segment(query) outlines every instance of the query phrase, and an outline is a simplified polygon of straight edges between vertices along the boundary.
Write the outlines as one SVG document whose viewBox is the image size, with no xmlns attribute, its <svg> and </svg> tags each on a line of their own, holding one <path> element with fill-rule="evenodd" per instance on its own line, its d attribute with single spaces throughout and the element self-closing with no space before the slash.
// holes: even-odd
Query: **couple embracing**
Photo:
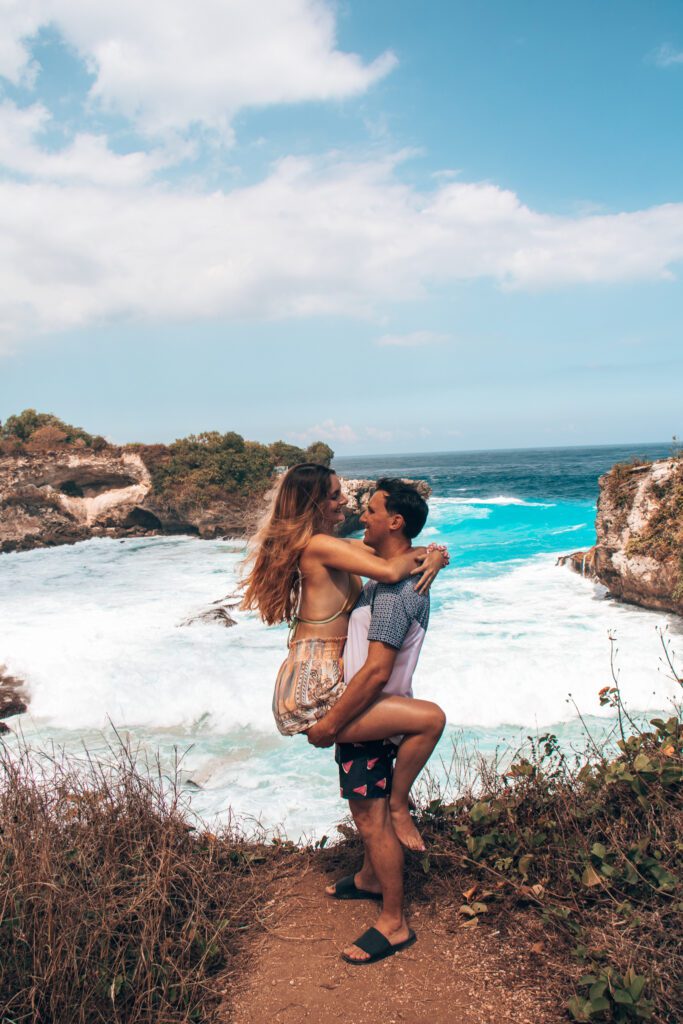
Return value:
<svg viewBox="0 0 683 1024">
<path fill-rule="evenodd" d="M 425 849 L 409 813 L 409 789 L 431 754 L 445 726 L 445 713 L 434 703 L 412 698 L 412 678 L 429 619 L 429 588 L 438 571 L 449 561 L 445 547 L 412 547 L 412 540 L 421 532 L 428 514 L 427 504 L 414 487 L 396 479 L 380 479 L 360 520 L 366 530 L 362 541 L 335 537 L 346 500 L 334 470 L 315 464 L 301 464 L 290 469 L 281 480 L 272 508 L 254 540 L 243 607 L 257 609 L 267 624 L 289 621 L 288 656 L 278 674 L 272 706 L 279 731 L 286 735 L 306 734 L 309 742 L 318 747 L 335 746 L 341 787 L 364 845 L 362 869 L 326 889 L 330 898 L 382 900 L 382 910 L 373 926 L 341 953 L 344 960 L 355 965 L 368 965 L 411 945 L 417 938 L 406 922 L 403 903 L 403 849 Z M 363 588 L 361 575 L 370 580 Z"/>
</svg>

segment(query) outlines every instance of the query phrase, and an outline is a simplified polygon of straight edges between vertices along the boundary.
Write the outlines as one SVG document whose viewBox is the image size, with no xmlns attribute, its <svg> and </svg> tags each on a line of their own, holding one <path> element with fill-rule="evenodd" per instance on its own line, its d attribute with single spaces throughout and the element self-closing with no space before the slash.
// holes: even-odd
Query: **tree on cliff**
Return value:
<svg viewBox="0 0 683 1024">
<path fill-rule="evenodd" d="M 276 466 L 291 465 L 306 461 L 323 461 L 328 464 L 334 452 L 320 441 L 304 450 L 279 440 L 268 446 L 256 442 L 246 441 L 239 433 L 208 431 L 179 439 L 167 448 L 161 446 L 145 449 L 142 454 L 150 470 L 155 492 L 163 500 L 202 507 L 236 493 L 250 495 L 263 492 L 269 485 Z"/>
<path fill-rule="evenodd" d="M 306 453 L 307 461 L 318 463 L 327 466 L 329 466 L 334 456 L 334 451 L 325 443 L 321 441 L 316 441 L 307 448 Z"/>
<path fill-rule="evenodd" d="M 251 494 L 265 489 L 272 475 L 275 463 L 272 455 L 267 447 L 256 442 L 245 441 L 242 436 L 234 432 L 222 434 L 217 431 L 209 431 L 177 440 L 166 449 L 161 449 L 150 466 L 154 490 L 160 497 L 202 506 L 236 492 Z"/>
<path fill-rule="evenodd" d="M 100 448 L 106 446 L 106 440 L 98 435 L 92 435 L 82 428 L 68 424 L 52 413 L 40 413 L 30 407 L 18 414 L 12 415 L 0 426 L 0 437 L 4 440 L 17 440 L 21 442 L 31 442 L 35 448 L 45 448 L 63 444 L 72 445 L 78 440 L 88 447 Z"/>
<path fill-rule="evenodd" d="M 323 442 L 319 441 L 312 443 L 306 450 L 280 440 L 273 443 L 269 446 L 276 465 L 290 467 L 303 462 L 313 462 L 329 466 L 334 454 L 333 450 Z"/>
</svg>

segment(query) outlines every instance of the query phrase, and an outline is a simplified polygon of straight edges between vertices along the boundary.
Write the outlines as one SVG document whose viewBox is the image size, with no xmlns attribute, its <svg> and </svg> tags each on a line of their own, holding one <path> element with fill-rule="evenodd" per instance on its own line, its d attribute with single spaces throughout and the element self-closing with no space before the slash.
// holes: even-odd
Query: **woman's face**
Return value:
<svg viewBox="0 0 683 1024">
<path fill-rule="evenodd" d="M 326 528 L 331 529 L 340 523 L 344 520 L 343 508 L 347 503 L 347 499 L 342 491 L 340 481 L 336 474 L 332 474 L 329 479 L 329 486 L 327 496 L 323 504 L 323 519 Z"/>
</svg>

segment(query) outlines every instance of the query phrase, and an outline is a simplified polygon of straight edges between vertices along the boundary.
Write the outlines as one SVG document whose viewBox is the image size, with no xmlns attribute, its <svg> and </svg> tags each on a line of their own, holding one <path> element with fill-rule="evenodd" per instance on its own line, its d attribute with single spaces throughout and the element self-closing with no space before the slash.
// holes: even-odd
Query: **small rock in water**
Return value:
<svg viewBox="0 0 683 1024">
<path fill-rule="evenodd" d="M 207 623 L 216 622 L 221 624 L 226 627 L 230 627 L 236 625 L 236 620 L 234 620 L 225 607 L 220 606 L 215 608 L 211 608 L 194 616 L 191 616 L 182 622 L 179 626 L 187 626 L 201 622 Z"/>
<path fill-rule="evenodd" d="M 26 711 L 28 702 L 24 688 L 24 684 L 22 680 L 7 674 L 4 666 L 0 665 L 0 720 L 22 714 Z M 9 728 L 0 722 L 0 734 L 10 732 Z"/>
</svg>

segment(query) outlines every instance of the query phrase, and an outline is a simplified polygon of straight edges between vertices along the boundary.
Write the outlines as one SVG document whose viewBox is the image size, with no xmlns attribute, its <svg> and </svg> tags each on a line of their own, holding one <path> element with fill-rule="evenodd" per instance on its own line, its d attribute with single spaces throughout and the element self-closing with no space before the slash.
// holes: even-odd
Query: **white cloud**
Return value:
<svg viewBox="0 0 683 1024">
<path fill-rule="evenodd" d="M 380 337 L 377 341 L 378 346 L 407 347 L 420 347 L 435 344 L 443 343 L 449 340 L 449 335 L 426 330 L 420 330 L 402 334 L 387 334 Z"/>
<path fill-rule="evenodd" d="M 356 443 L 360 440 L 358 433 L 348 424 L 337 424 L 333 419 L 327 419 L 321 423 L 312 426 L 301 432 L 291 434 L 294 440 L 308 444 L 318 440 L 339 442 L 351 444 Z"/>
<path fill-rule="evenodd" d="M 106 137 L 88 133 L 79 133 L 61 149 L 48 151 L 40 147 L 40 137 L 50 124 L 52 115 L 41 103 L 20 108 L 7 99 L 0 104 L 0 165 L 12 172 L 32 178 L 66 182 L 79 182 L 111 186 L 126 186 L 142 184 L 158 170 L 176 161 L 186 150 L 178 146 L 172 153 L 158 150 L 147 153 L 139 151 L 126 154 L 116 154 L 109 149 Z"/>
<path fill-rule="evenodd" d="M 356 429 L 347 424 L 338 424 L 333 420 L 329 419 L 300 432 L 291 434 L 292 438 L 300 443 L 309 444 L 314 441 L 320 440 L 353 445 L 365 440 L 385 442 L 395 440 L 397 436 L 412 437 L 409 432 L 403 431 L 398 433 L 394 430 L 370 426 L 366 426 Z"/>
<path fill-rule="evenodd" d="M 375 317 L 385 303 L 423 298 L 433 285 L 488 277 L 506 288 L 528 289 L 672 278 L 674 265 L 683 258 L 683 204 L 668 204 L 634 212 L 571 217 L 536 212 L 521 203 L 515 194 L 490 184 L 452 182 L 425 193 L 398 180 L 392 160 L 346 163 L 335 159 L 312 160 L 285 158 L 263 181 L 249 186 L 214 192 L 152 183 L 117 187 L 0 180 L 0 334 L 8 341 L 33 332 L 54 332 L 119 318 L 166 321 L 186 319 L 248 317 L 262 319 L 323 314 Z"/>
<path fill-rule="evenodd" d="M 386 442 L 394 439 L 395 433 L 391 430 L 373 427 L 366 427 L 363 432 L 365 437 L 372 440 L 376 440 Z"/>
<path fill-rule="evenodd" d="M 48 20 L 46 4 L 32 0 L 4 0 L 2 7 L 2 32 L 0 32 L 0 75 L 6 78 L 15 85 L 32 85 L 39 68 L 33 59 L 27 42 Z"/>
<path fill-rule="evenodd" d="M 119 0 L 115 3 L 94 3 L 90 0 L 5 0 L 0 48 L 0 74 L 17 84 L 35 71 L 27 38 L 48 24 L 78 53 L 95 77 L 90 94 L 91 100 L 134 121 L 140 129 L 154 136 L 182 131 L 195 124 L 220 132 L 229 141 L 233 117 L 241 109 L 280 103 L 338 99 L 360 94 L 395 67 L 396 58 L 388 51 L 366 65 L 358 55 L 336 49 L 334 7 L 326 0 L 205 0 L 196 5 L 180 0 Z"/>
<path fill-rule="evenodd" d="M 663 44 L 653 53 L 652 58 L 655 64 L 660 67 L 669 67 L 678 64 L 683 64 L 683 51 L 677 51 L 669 44 Z"/>
</svg>

